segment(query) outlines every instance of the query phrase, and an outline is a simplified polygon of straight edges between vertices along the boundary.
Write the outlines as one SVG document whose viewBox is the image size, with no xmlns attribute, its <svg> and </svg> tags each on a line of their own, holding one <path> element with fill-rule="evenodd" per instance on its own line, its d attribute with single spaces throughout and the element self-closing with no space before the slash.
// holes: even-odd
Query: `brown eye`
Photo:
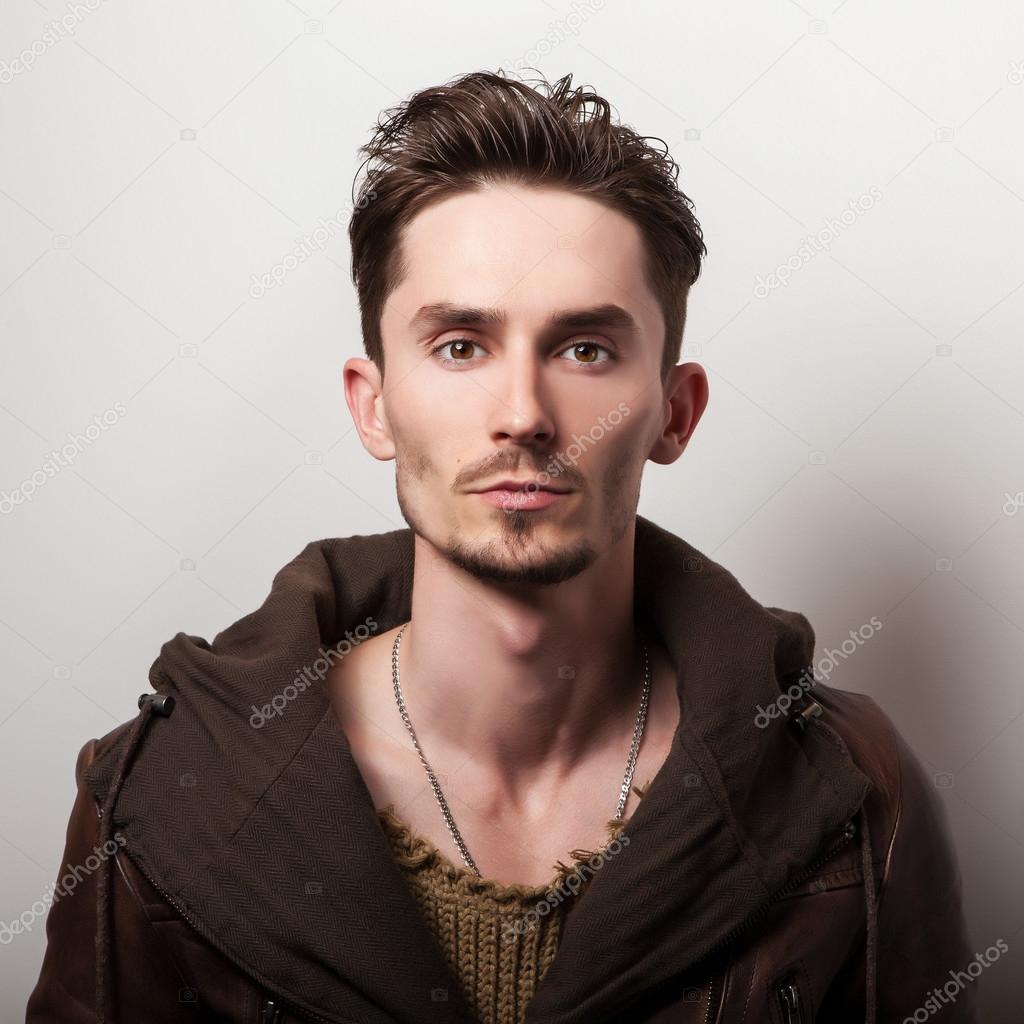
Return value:
<svg viewBox="0 0 1024 1024">
<path fill-rule="evenodd" d="M 476 343 L 468 339 L 454 339 L 436 346 L 431 353 L 438 358 L 443 365 L 448 365 L 458 362 L 467 362 L 474 361 L 473 354 Z M 451 356 L 444 355 L 447 348 L 452 352 Z"/>
<path fill-rule="evenodd" d="M 608 361 L 614 358 L 608 349 L 601 345 L 590 342 L 581 342 L 567 348 L 565 353 L 572 353 L 574 361 L 582 365 L 596 364 Z"/>
</svg>

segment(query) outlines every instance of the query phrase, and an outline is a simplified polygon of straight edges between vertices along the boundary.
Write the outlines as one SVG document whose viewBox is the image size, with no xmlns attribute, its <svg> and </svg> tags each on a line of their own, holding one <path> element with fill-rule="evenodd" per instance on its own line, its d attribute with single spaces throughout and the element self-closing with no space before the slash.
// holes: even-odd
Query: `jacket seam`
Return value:
<svg viewBox="0 0 1024 1024">
<path fill-rule="evenodd" d="M 267 795 L 273 788 L 306 748 L 314 732 L 320 727 L 330 710 L 330 703 L 328 699 L 323 714 L 316 720 L 302 739 L 296 746 L 291 755 L 264 788 L 240 823 L 226 838 L 227 843 L 233 843 L 237 835 L 248 823 L 261 807 Z"/>
<path fill-rule="evenodd" d="M 890 887 L 889 882 L 891 875 L 891 869 L 897 835 L 902 825 L 903 787 L 903 771 L 902 756 L 898 754 L 898 775 L 896 811 L 892 830 L 887 847 L 882 874 L 877 893 L 877 907 L 880 915 L 882 908 L 883 900 Z M 872 877 L 871 884 L 874 889 L 874 881 Z"/>
<path fill-rule="evenodd" d="M 137 910 L 148 928 L 153 939 L 160 945 L 173 968 L 181 986 L 192 987 L 182 971 L 179 962 L 155 928 L 154 923 L 146 912 L 144 902 L 136 887 L 128 877 L 119 852 L 115 852 L 113 858 L 124 887 L 130 892 Z M 76 772 L 76 781 L 82 786 L 81 777 L 85 770 L 95 759 L 98 740 L 94 737 L 85 745 L 84 760 L 80 761 L 81 769 Z M 86 786 L 97 821 L 102 821 L 102 804 Z"/>
<path fill-rule="evenodd" d="M 747 1014 L 750 1004 L 750 1000 L 753 993 L 761 949 L 760 943 L 754 944 L 754 962 L 751 969 L 750 979 L 748 984 L 747 991 L 743 1006 L 742 1011 L 738 1024 L 742 1024 L 747 1018 Z"/>
<path fill-rule="evenodd" d="M 888 726 L 896 754 L 897 784 L 897 794 L 895 811 L 892 828 L 887 844 L 881 879 L 876 896 L 878 913 L 881 913 L 882 901 L 889 888 L 888 882 L 891 875 L 891 866 L 898 832 L 902 824 L 902 818 L 904 779 L 903 756 L 898 744 L 892 736 L 893 727 L 890 721 Z M 874 895 L 874 877 L 871 882 Z"/>
<path fill-rule="evenodd" d="M 738 833 L 731 808 L 727 801 L 720 800 L 717 791 L 718 786 L 724 787 L 718 768 L 717 760 L 712 756 L 699 736 L 691 732 L 688 721 L 682 721 L 678 733 L 681 743 L 686 747 L 684 736 L 690 736 L 699 748 L 703 756 L 699 759 L 694 758 L 705 777 L 709 775 L 705 767 L 710 763 L 714 767 L 713 777 L 715 784 L 708 787 L 712 799 L 719 813 L 723 818 L 734 842 L 741 855 L 743 862 L 765 896 L 772 896 L 772 890 L 763 878 L 760 864 L 755 864 L 747 849 L 748 841 Z"/>
</svg>

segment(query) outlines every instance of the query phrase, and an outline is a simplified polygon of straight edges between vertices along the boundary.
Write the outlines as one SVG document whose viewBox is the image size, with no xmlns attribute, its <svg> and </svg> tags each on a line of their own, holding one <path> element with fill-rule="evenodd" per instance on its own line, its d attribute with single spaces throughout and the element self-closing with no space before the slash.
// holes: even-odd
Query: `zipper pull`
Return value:
<svg viewBox="0 0 1024 1024">
<path fill-rule="evenodd" d="M 266 999 L 261 1010 L 260 1024 L 278 1024 L 281 1018 L 281 1009 L 278 1003 L 272 999 Z"/>
<path fill-rule="evenodd" d="M 777 991 L 783 1017 L 784 1024 L 801 1024 L 802 1018 L 799 990 L 794 980 L 790 980 L 780 985 Z"/>
</svg>

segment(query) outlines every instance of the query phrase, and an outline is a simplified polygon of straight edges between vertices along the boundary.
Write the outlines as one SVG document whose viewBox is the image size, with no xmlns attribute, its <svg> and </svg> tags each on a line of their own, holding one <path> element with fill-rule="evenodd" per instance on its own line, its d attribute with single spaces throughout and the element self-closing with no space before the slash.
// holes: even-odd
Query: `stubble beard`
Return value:
<svg viewBox="0 0 1024 1024">
<path fill-rule="evenodd" d="M 490 521 L 499 534 L 494 537 L 492 528 L 484 528 L 490 538 L 481 542 L 456 531 L 451 531 L 443 541 L 432 537 L 403 485 L 406 476 L 400 459 L 396 476 L 397 501 L 403 517 L 413 532 L 427 540 L 447 561 L 482 581 L 498 583 L 549 586 L 564 582 L 580 574 L 595 562 L 600 552 L 585 538 L 555 550 L 543 545 L 537 538 L 543 528 L 542 513 L 520 509 L 496 510 Z M 612 523 L 612 544 L 617 543 L 625 534 L 636 513 L 636 502 L 630 503 L 631 496 L 621 491 L 621 472 L 610 472 L 604 482 L 604 498 Z M 430 461 L 421 452 L 404 464 L 413 466 L 412 476 L 420 482 L 429 476 Z"/>
</svg>

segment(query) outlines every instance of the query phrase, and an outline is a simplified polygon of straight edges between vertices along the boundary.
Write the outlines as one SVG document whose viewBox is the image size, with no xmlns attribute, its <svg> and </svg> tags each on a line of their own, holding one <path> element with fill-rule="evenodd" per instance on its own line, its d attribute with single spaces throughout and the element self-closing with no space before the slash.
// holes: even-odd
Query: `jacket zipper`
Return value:
<svg viewBox="0 0 1024 1024">
<path fill-rule="evenodd" d="M 794 976 L 784 982 L 777 988 L 777 992 L 782 1012 L 783 1024 L 801 1024 L 802 1018 L 799 990 Z"/>
<path fill-rule="evenodd" d="M 248 977 L 252 977 L 246 967 L 242 964 L 224 947 L 209 934 L 148 872 L 138 861 L 132 859 L 132 862 L 168 904 L 173 907 L 192 928 L 207 942 L 233 963 Z M 282 1004 L 273 998 L 265 1000 L 262 1006 L 260 1024 L 274 1024 L 278 1021 L 283 1008 Z M 288 1004 L 290 1014 L 320 1024 L 337 1024 L 328 1019 L 300 1008 Z M 253 979 L 262 989 L 263 984 Z"/>
<path fill-rule="evenodd" d="M 766 903 L 740 925 L 732 930 L 701 959 L 705 960 L 733 942 L 737 937 L 760 920 L 771 908 L 774 904 L 794 890 L 826 863 L 856 835 L 856 827 L 852 819 L 846 823 L 840 836 L 829 845 L 824 853 L 783 887 L 775 892 Z"/>
<path fill-rule="evenodd" d="M 787 895 L 815 872 L 852 839 L 856 832 L 856 827 L 851 819 L 846 823 L 840 836 L 808 867 L 773 895 L 767 903 L 741 925 L 732 931 L 701 959 L 706 960 L 731 942 L 740 934 L 759 920 L 771 907 L 777 901 Z M 794 984 L 788 987 L 793 991 L 784 995 L 783 986 L 776 990 L 780 999 L 792 999 L 792 1010 L 786 1002 L 782 1002 L 784 1017 L 784 1024 L 802 1024 L 802 1018 L 798 988 Z M 704 1024 L 711 1024 L 713 1012 L 717 1011 L 715 992 L 717 986 L 718 976 L 714 975 L 709 988 L 709 998 L 704 1020 Z"/>
<path fill-rule="evenodd" d="M 715 992 L 717 985 L 718 976 L 714 975 L 709 986 L 708 1003 L 703 1024 L 712 1024 L 712 1013 L 721 1008 L 718 1004 L 720 1000 L 716 998 Z M 724 982 L 723 984 L 723 996 L 724 994 Z"/>
</svg>

